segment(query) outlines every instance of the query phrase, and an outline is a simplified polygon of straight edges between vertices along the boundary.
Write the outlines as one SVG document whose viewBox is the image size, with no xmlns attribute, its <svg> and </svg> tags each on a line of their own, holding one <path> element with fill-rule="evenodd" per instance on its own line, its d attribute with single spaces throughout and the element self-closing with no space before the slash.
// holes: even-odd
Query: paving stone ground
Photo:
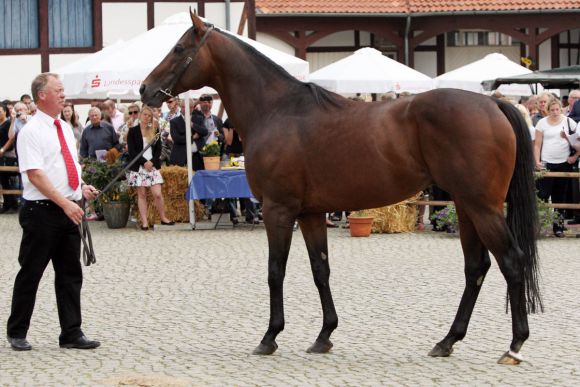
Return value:
<svg viewBox="0 0 580 387">
<path fill-rule="evenodd" d="M 41 283 L 28 340 L 34 345 L 31 352 L 15 353 L 4 340 L 0 347 L 0 386 L 104 386 L 121 385 L 166 386 L 274 385 L 279 386 L 394 386 L 465 385 L 564 386 L 580 385 L 580 238 L 546 239 L 539 241 L 546 313 L 530 316 L 531 336 L 521 351 L 527 361 L 516 367 L 495 364 L 511 342 L 511 319 L 504 313 L 506 285 L 495 263 L 490 270 L 472 318 L 467 337 L 455 346 L 455 351 L 450 358 L 430 358 L 426 353 L 448 332 L 463 289 L 463 260 L 458 237 L 430 232 L 351 238 L 345 229 L 329 229 L 331 284 L 340 323 L 332 338 L 335 346 L 329 354 L 315 355 L 304 352 L 316 337 L 322 323 L 319 297 L 315 288 L 300 230 L 295 233 L 285 283 L 286 330 L 278 336 L 279 350 L 269 358 L 250 355 L 267 328 L 269 313 L 267 277 L 267 245 L 264 227 L 193 231 L 142 232 L 132 228 L 109 230 L 103 222 L 91 223 L 98 263 L 84 270 L 83 305 L 83 328 L 88 337 L 103 341 L 101 347 L 93 351 L 64 350 L 58 347 L 59 330 L 53 285 L 54 275 L 50 265 Z M 14 278 L 18 270 L 17 255 L 21 234 L 16 215 L 1 215 L 0 224 L 0 323 L 3 330 L 8 317 Z"/>
</svg>

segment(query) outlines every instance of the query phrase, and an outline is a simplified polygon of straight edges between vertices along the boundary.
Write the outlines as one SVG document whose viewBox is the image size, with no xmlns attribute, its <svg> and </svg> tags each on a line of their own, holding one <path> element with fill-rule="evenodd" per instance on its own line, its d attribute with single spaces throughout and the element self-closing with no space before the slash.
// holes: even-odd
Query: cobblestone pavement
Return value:
<svg viewBox="0 0 580 387">
<path fill-rule="evenodd" d="M 54 298 L 53 273 L 50 265 L 42 280 L 29 336 L 33 351 L 21 353 L 12 351 L 3 338 L 0 347 L 0 386 L 163 385 L 187 386 L 208 385 L 372 386 L 467 385 L 565 386 L 580 385 L 580 280 L 580 238 L 544 239 L 540 243 L 546 313 L 530 316 L 531 336 L 521 351 L 527 361 L 519 366 L 501 366 L 495 363 L 511 342 L 511 319 L 504 312 L 506 287 L 495 262 L 490 271 L 474 313 L 466 339 L 456 344 L 454 354 L 448 358 L 431 358 L 426 354 L 449 330 L 463 287 L 463 261 L 458 237 L 431 232 L 351 238 L 344 229 L 329 230 L 331 281 L 340 324 L 332 337 L 335 346 L 328 355 L 306 354 L 305 349 L 314 341 L 321 326 L 321 310 L 300 231 L 295 233 L 285 283 L 286 330 L 278 337 L 279 350 L 269 358 L 250 355 L 267 328 L 269 313 L 267 278 L 267 246 L 264 226 L 206 231 L 168 231 L 142 232 L 135 229 L 109 230 L 103 222 L 92 223 L 98 263 L 86 269 L 83 291 L 83 328 L 88 337 L 103 341 L 101 347 L 93 351 L 66 350 L 58 348 L 58 321 Z M 1 215 L 0 220 L 0 324 L 5 330 L 14 278 L 17 272 L 17 253 L 21 234 L 16 215 Z"/>
</svg>

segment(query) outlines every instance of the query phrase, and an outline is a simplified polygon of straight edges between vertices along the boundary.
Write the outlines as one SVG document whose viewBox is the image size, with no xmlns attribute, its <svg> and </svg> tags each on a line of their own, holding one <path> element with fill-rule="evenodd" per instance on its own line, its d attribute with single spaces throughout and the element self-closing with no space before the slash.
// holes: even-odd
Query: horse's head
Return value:
<svg viewBox="0 0 580 387">
<path fill-rule="evenodd" d="M 177 43 L 162 61 L 147 77 L 143 82 L 140 89 L 142 103 L 152 106 L 160 106 L 166 100 L 187 90 L 200 88 L 205 86 L 212 66 L 210 52 L 205 43 L 213 29 L 213 25 L 206 25 L 190 8 L 190 13 L 193 26 L 184 33 Z"/>
</svg>

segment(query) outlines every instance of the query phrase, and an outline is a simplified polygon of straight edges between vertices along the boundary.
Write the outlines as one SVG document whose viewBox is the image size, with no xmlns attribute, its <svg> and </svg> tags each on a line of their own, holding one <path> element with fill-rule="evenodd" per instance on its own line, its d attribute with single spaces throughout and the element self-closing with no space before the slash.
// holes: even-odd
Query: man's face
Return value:
<svg viewBox="0 0 580 387">
<path fill-rule="evenodd" d="M 573 93 L 569 95 L 568 99 L 568 103 L 571 108 L 578 99 L 578 95 L 574 93 Z"/>
<path fill-rule="evenodd" d="M 201 111 L 205 114 L 211 112 L 212 104 L 212 100 L 206 101 L 205 99 L 204 101 L 200 101 L 200 105 Z"/>
<path fill-rule="evenodd" d="M 24 97 L 22 101 L 22 102 L 28 106 L 32 101 L 33 100 L 29 97 Z"/>
<path fill-rule="evenodd" d="M 170 112 L 175 112 L 176 108 L 177 108 L 178 104 L 175 98 L 170 98 L 166 103 L 168 108 Z"/>
<path fill-rule="evenodd" d="M 4 121 L 7 117 L 7 113 L 5 109 L 4 110 L 4 106 L 0 106 L 0 120 Z"/>
<path fill-rule="evenodd" d="M 100 124 L 101 118 L 101 112 L 97 109 L 91 109 L 89 113 L 89 118 L 92 125 L 97 126 Z"/>
<path fill-rule="evenodd" d="M 59 79 L 53 77 L 49 77 L 48 81 L 44 89 L 40 90 L 38 93 L 39 98 L 42 103 L 41 109 L 46 109 L 50 115 L 55 115 L 61 112 L 64 107 L 65 100 L 64 87 L 62 83 Z"/>
</svg>

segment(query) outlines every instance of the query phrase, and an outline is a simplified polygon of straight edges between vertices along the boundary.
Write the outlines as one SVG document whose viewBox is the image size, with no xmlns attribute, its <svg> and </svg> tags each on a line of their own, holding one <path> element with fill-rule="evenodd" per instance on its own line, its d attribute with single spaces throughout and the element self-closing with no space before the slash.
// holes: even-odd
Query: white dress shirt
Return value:
<svg viewBox="0 0 580 387">
<path fill-rule="evenodd" d="M 74 190 L 69 186 L 66 168 L 54 122 L 55 118 L 49 116 L 38 108 L 37 112 L 19 132 L 17 144 L 19 167 L 21 173 L 23 186 L 23 198 L 27 200 L 48 200 L 28 179 L 27 171 L 37 169 L 42 170 L 59 193 L 71 200 L 80 200 L 82 195 L 80 185 Z M 79 179 L 81 182 L 81 170 L 76 149 L 76 141 L 71 127 L 64 121 L 59 119 L 67 146 L 75 163 Z"/>
</svg>

